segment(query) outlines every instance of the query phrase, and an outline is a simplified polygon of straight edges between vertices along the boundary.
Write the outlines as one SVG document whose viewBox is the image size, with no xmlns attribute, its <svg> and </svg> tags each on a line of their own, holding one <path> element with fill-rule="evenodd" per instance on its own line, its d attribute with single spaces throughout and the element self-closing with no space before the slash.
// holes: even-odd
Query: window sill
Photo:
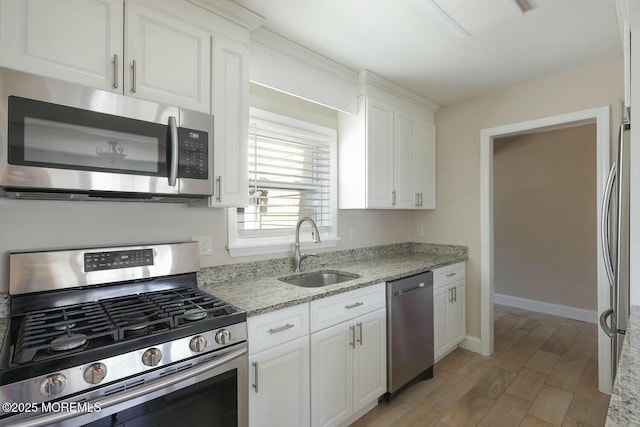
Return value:
<svg viewBox="0 0 640 427">
<path fill-rule="evenodd" d="M 292 256 L 295 248 L 294 242 L 287 242 L 289 243 L 256 245 L 245 245 L 241 244 L 227 247 L 229 254 L 232 258 L 241 257 L 261 255 L 288 254 Z M 301 242 L 301 250 L 313 252 L 315 250 L 334 247 L 337 245 L 339 239 L 323 239 L 321 243 L 305 242 Z"/>
</svg>

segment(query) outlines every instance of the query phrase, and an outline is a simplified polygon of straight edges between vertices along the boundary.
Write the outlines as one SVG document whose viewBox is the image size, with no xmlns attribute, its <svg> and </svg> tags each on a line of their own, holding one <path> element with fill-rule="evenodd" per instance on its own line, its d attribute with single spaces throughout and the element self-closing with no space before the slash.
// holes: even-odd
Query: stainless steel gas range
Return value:
<svg viewBox="0 0 640 427">
<path fill-rule="evenodd" d="M 10 253 L 11 320 L 0 355 L 0 425 L 25 426 L 176 426 L 247 426 L 247 348 L 246 313 L 198 289 L 196 275 L 200 265 L 197 244 L 193 243 L 170 244 L 14 253 Z"/>
</svg>

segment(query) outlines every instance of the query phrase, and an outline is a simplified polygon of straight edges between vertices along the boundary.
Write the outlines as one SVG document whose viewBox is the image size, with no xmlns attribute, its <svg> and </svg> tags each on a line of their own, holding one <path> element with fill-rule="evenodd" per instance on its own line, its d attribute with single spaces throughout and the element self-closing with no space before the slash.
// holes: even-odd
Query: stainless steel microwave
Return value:
<svg viewBox="0 0 640 427">
<path fill-rule="evenodd" d="M 57 80 L 0 68 L 0 195 L 7 197 L 41 199 L 90 200 L 191 201 L 195 199 L 204 199 L 213 194 L 213 116 Z"/>
</svg>

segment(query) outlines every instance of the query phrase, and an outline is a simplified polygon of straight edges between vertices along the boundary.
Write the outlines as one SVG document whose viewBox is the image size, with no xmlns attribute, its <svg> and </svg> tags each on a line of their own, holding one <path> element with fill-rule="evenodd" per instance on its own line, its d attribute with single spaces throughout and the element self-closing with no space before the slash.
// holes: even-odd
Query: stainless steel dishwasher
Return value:
<svg viewBox="0 0 640 427">
<path fill-rule="evenodd" d="M 393 281 L 387 282 L 386 286 L 387 302 L 387 399 L 391 398 L 402 387 L 419 376 L 423 379 L 432 378 L 434 357 L 433 336 L 433 272 L 427 272 Z"/>
</svg>

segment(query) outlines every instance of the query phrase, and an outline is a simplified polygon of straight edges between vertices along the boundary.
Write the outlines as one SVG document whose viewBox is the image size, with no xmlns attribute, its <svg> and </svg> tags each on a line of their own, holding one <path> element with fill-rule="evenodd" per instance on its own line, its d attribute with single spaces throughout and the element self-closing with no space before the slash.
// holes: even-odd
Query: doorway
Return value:
<svg viewBox="0 0 640 427">
<path fill-rule="evenodd" d="M 600 250 L 601 242 L 599 227 L 601 217 L 602 199 L 606 177 L 609 167 L 609 143 L 610 139 L 609 118 L 609 106 L 587 110 L 481 130 L 481 352 L 485 355 L 493 354 L 494 335 L 493 326 L 494 282 L 494 238 L 493 195 L 493 163 L 494 139 L 562 128 L 585 124 L 596 123 L 596 155 L 597 159 L 596 172 L 596 211 L 597 221 L 593 225 L 593 232 L 596 236 L 598 246 L 597 255 L 597 286 L 598 314 L 609 307 L 609 284 L 606 276 L 603 257 Z M 603 331 L 598 330 L 598 358 L 599 388 L 604 393 L 611 393 L 611 368 L 610 341 Z"/>
</svg>

